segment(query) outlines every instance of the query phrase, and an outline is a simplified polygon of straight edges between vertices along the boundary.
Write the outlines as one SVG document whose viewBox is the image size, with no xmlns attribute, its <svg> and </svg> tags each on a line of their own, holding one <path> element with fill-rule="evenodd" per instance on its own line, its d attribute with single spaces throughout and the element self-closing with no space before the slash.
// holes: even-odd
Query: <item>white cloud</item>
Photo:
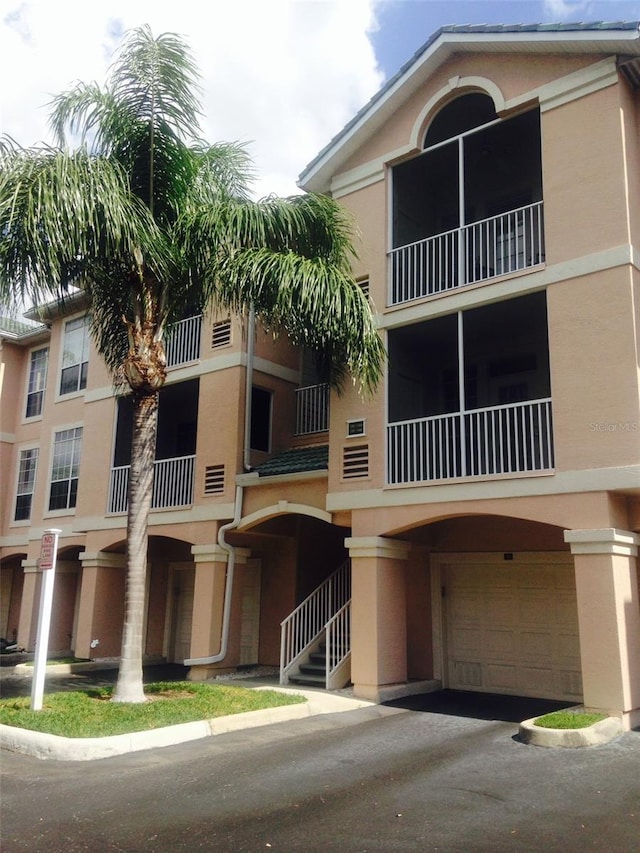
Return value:
<svg viewBox="0 0 640 853">
<path fill-rule="evenodd" d="M 545 14 L 549 20 L 560 21 L 578 21 L 590 19 L 590 9 L 593 4 L 590 0 L 544 0 L 543 4 L 544 8 Z"/>
<path fill-rule="evenodd" d="M 155 35 L 167 31 L 183 34 L 195 55 L 203 77 L 203 135 L 211 141 L 236 140 L 248 143 L 258 171 L 257 194 L 295 192 L 295 179 L 302 169 L 383 83 L 368 35 L 375 28 L 374 0 L 228 0 L 206 3 L 190 0 L 111 0 L 107 3 L 72 0 L 4 0 L 0 8 L 0 78 L 3 82 L 0 106 L 0 129 L 25 145 L 48 139 L 46 105 L 53 95 L 79 80 L 103 82 L 114 50 L 126 30 L 149 22 Z"/>
</svg>

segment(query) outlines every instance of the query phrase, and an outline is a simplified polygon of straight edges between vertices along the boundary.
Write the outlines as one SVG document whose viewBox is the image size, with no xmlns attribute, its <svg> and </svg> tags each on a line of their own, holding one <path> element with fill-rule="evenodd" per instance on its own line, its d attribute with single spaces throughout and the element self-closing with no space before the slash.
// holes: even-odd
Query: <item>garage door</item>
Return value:
<svg viewBox="0 0 640 853">
<path fill-rule="evenodd" d="M 507 560 L 501 555 L 465 555 L 450 561 L 442 560 L 443 606 L 445 644 L 444 652 L 448 688 L 580 701 L 582 692 L 574 569 L 571 560 L 564 555 L 549 559 L 551 555 L 513 555 L 514 559 Z"/>
</svg>

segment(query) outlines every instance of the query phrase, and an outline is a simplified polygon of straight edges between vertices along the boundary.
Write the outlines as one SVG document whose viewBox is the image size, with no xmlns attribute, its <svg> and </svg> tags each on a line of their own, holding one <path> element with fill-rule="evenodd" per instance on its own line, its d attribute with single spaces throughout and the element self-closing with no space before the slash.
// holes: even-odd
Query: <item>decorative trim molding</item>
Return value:
<svg viewBox="0 0 640 853">
<path fill-rule="evenodd" d="M 286 500 L 281 500 L 277 504 L 273 504 L 256 511 L 242 518 L 237 529 L 246 530 L 265 520 L 284 514 L 297 514 L 315 518 L 329 524 L 333 523 L 331 514 L 322 509 L 308 505 L 290 502 Z"/>
<path fill-rule="evenodd" d="M 512 500 L 519 497 L 524 497 L 596 492 L 636 488 L 640 475 L 640 465 L 613 468 L 593 469 L 550 473 L 530 476 L 522 474 L 499 478 L 441 482 L 429 485 L 391 487 L 358 491 L 330 492 L 327 496 L 326 508 L 331 512 L 372 508 L 399 507 L 456 502 L 470 503 L 487 499 L 499 499 Z"/>
<path fill-rule="evenodd" d="M 227 563 L 229 558 L 229 552 L 217 544 L 206 545 L 192 545 L 191 548 L 194 563 L 214 562 L 219 563 Z M 235 547 L 235 557 L 236 563 L 246 563 L 251 553 L 250 549 Z"/>
<path fill-rule="evenodd" d="M 107 568 L 126 569 L 126 554 L 112 553 L 103 551 L 93 552 L 88 552 L 84 551 L 79 554 L 79 559 L 83 568 Z"/>
<path fill-rule="evenodd" d="M 605 528 L 603 529 L 577 529 L 564 531 L 564 541 L 570 545 L 572 555 L 603 554 L 626 556 L 638 556 L 640 541 L 640 534 L 614 528 Z"/>
<path fill-rule="evenodd" d="M 500 114 L 506 109 L 506 103 L 502 91 L 492 80 L 479 76 L 471 76 L 465 77 L 455 76 L 449 79 L 448 83 L 433 95 L 429 99 L 417 116 L 412 128 L 410 136 L 409 149 L 422 150 L 423 146 L 420 136 L 424 136 L 425 122 L 427 118 L 437 105 L 441 102 L 452 92 L 458 89 L 465 89 L 485 92 L 494 102 L 496 113 Z"/>
<path fill-rule="evenodd" d="M 384 537 L 374 536 L 369 537 L 349 537 L 345 539 L 345 546 L 347 547 L 352 558 L 368 557 L 407 560 L 409 553 L 412 544 L 402 541 L 388 539 Z"/>
</svg>

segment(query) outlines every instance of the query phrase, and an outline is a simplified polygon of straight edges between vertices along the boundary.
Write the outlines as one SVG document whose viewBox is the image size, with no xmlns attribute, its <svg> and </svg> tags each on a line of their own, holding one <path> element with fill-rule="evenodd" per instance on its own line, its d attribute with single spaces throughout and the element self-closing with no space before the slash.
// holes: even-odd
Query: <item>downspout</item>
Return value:
<svg viewBox="0 0 640 853">
<path fill-rule="evenodd" d="M 220 547 L 227 552 L 228 556 L 220 647 L 220 651 L 215 655 L 184 660 L 185 666 L 206 665 L 221 662 L 227 656 L 230 624 L 230 619 L 235 563 L 235 548 L 225 540 L 227 532 L 237 527 L 242 516 L 243 486 L 237 484 L 233 519 L 219 528 L 217 540 Z M 250 471 L 250 438 L 251 406 L 254 348 L 255 324 L 255 313 L 252 306 L 249 313 L 248 330 L 246 379 L 245 396 L 245 409 L 243 466 L 245 471 Z"/>
<path fill-rule="evenodd" d="M 206 665 L 221 662 L 226 656 L 228 648 L 228 643 L 235 562 L 235 548 L 225 541 L 226 532 L 237 527 L 241 518 L 243 493 L 243 486 L 237 485 L 236 490 L 234 516 L 232 520 L 218 529 L 218 545 L 227 552 L 228 556 L 222 624 L 220 650 L 216 655 L 184 660 L 184 666 Z"/>
<path fill-rule="evenodd" d="M 246 371 L 245 404 L 244 443 L 243 463 L 244 471 L 247 472 L 251 471 L 250 457 L 251 437 L 252 396 L 254 357 L 255 319 L 255 311 L 253 305 L 251 305 L 248 318 L 247 362 Z"/>
</svg>

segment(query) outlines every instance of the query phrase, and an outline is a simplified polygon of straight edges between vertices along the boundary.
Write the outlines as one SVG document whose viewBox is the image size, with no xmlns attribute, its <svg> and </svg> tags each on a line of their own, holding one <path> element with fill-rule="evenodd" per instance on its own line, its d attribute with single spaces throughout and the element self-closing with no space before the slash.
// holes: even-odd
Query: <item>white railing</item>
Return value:
<svg viewBox="0 0 640 853">
<path fill-rule="evenodd" d="M 389 305 L 393 305 L 437 294 L 455 288 L 527 269 L 544 262 L 543 202 L 536 203 L 394 249 L 389 253 L 390 275 Z"/>
<path fill-rule="evenodd" d="M 195 455 L 154 461 L 154 470 L 152 508 L 156 509 L 188 506 L 193 503 Z M 123 513 L 127 511 L 128 505 L 128 490 L 130 466 L 120 466 L 112 469 L 111 474 L 108 501 L 108 513 Z"/>
<path fill-rule="evenodd" d="M 178 322 L 169 331 L 165 345 L 167 369 L 195 361 L 200 358 L 200 347 L 202 320 L 202 315 L 197 315 Z"/>
<path fill-rule="evenodd" d="M 387 428 L 387 483 L 391 485 L 466 477 L 551 470 L 554 465 L 551 398 L 511 404 L 390 424 Z"/>
<path fill-rule="evenodd" d="M 296 435 L 303 435 L 321 432 L 328 430 L 329 422 L 329 400 L 330 390 L 327 382 L 310 386 L 303 387 L 296 390 Z"/>
<path fill-rule="evenodd" d="M 347 561 L 339 568 L 298 606 L 281 624 L 280 684 L 288 684 L 288 675 L 306 654 L 324 631 L 328 622 L 351 599 L 351 572 L 350 561 Z"/>
<path fill-rule="evenodd" d="M 328 622 L 325 629 L 326 657 L 326 689 L 342 688 L 349 679 L 350 673 L 346 674 L 345 669 L 350 666 L 351 648 L 351 601 L 349 600 Z"/>
</svg>

